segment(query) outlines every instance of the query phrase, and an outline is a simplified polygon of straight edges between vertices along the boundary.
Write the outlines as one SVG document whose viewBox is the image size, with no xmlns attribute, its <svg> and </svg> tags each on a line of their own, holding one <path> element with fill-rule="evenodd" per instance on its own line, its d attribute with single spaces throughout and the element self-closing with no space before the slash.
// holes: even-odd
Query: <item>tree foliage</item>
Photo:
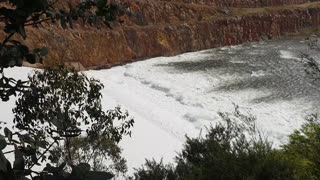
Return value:
<svg viewBox="0 0 320 180">
<path fill-rule="evenodd" d="M 77 138 L 85 140 L 82 145 L 87 145 L 95 151 L 98 147 L 100 151 L 106 157 L 110 157 L 115 166 L 121 164 L 123 169 L 119 170 L 125 170 L 124 163 L 120 156 L 120 150 L 117 144 L 119 143 L 123 136 L 130 135 L 131 133 L 130 129 L 133 125 L 134 121 L 128 118 L 128 112 L 122 112 L 119 106 L 113 110 L 103 111 L 101 104 L 101 90 L 103 86 L 100 82 L 94 79 L 90 79 L 83 74 L 63 67 L 59 66 L 41 71 L 35 71 L 33 75 L 29 77 L 28 86 L 30 87 L 24 91 L 16 102 L 16 106 L 13 110 L 15 116 L 14 121 L 17 131 L 13 133 L 7 128 L 4 129 L 5 137 L 0 136 L 0 147 L 2 151 L 8 145 L 14 145 L 15 162 L 14 160 L 13 168 L 0 151 L 0 177 L 23 177 L 32 173 L 38 174 L 38 178 L 50 177 L 54 179 L 64 179 L 68 180 L 73 178 L 82 179 L 94 179 L 94 177 L 109 178 L 113 176 L 110 172 L 102 171 L 90 171 L 91 168 L 90 163 L 95 169 L 95 164 L 90 161 L 90 153 L 84 153 L 79 161 L 75 160 L 73 155 L 77 150 L 72 147 L 73 143 L 77 141 Z M 48 162 L 48 160 L 58 165 L 55 167 L 50 164 L 41 172 L 35 172 L 31 169 L 42 162 Z M 61 154 L 56 154 L 55 147 L 63 147 Z M 68 166 L 71 172 L 65 171 Z M 86 147 L 82 146 L 84 151 Z"/>
<path fill-rule="evenodd" d="M 121 149 L 116 142 L 108 138 L 104 137 L 98 137 L 98 139 L 91 140 L 91 138 L 79 136 L 81 137 L 72 138 L 70 141 L 70 150 L 73 162 L 76 164 L 85 163 L 89 163 L 94 171 L 104 171 L 111 172 L 122 175 L 127 171 L 126 160 L 121 157 Z M 57 163 L 66 161 L 65 157 L 66 157 L 65 152 L 68 152 L 64 146 L 57 146 L 51 151 L 58 155 L 55 157 L 63 157 L 53 160 Z"/>
</svg>

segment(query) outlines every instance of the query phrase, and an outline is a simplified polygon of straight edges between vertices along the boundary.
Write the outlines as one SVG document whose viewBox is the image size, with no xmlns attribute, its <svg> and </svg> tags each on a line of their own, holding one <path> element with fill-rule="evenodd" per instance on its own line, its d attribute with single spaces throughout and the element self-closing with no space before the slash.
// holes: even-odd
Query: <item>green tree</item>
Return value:
<svg viewBox="0 0 320 180">
<path fill-rule="evenodd" d="M 14 121 L 17 132 L 12 132 L 7 128 L 4 129 L 5 137 L 0 136 L 0 149 L 3 150 L 6 145 L 14 145 L 15 160 L 12 169 L 10 164 L 3 155 L 2 151 L 0 151 L 0 177 L 22 177 L 26 175 L 35 174 L 42 178 L 49 176 L 56 179 L 64 179 L 68 180 L 74 178 L 80 179 L 103 177 L 112 177 L 111 169 L 102 169 L 110 172 L 96 171 L 90 171 L 92 162 L 88 161 L 77 161 L 74 157 L 75 150 L 72 143 L 76 142 L 77 138 L 85 140 L 84 145 L 89 146 L 90 150 L 96 151 L 93 148 L 99 147 L 101 152 L 106 152 L 105 156 L 109 157 L 114 166 L 118 167 L 118 171 L 125 171 L 124 163 L 120 156 L 120 149 L 118 145 L 123 136 L 130 135 L 131 133 L 130 129 L 133 125 L 134 121 L 128 118 L 128 112 L 122 112 L 119 106 L 113 110 L 103 111 L 101 104 L 101 90 L 103 86 L 100 82 L 94 79 L 90 79 L 83 74 L 63 67 L 62 66 L 36 71 L 29 78 L 28 84 L 29 88 L 22 93 L 16 103 L 16 107 L 13 110 L 15 116 Z M 59 165 L 55 167 L 48 163 L 43 172 L 35 172 L 31 169 L 42 162 L 48 162 L 48 160 Z M 62 158 L 54 150 L 58 147 L 63 147 Z M 87 156 L 92 154 L 85 153 L 81 156 Z M 87 160 L 90 157 L 80 157 Z M 119 120 L 116 124 L 115 120 Z"/>
</svg>

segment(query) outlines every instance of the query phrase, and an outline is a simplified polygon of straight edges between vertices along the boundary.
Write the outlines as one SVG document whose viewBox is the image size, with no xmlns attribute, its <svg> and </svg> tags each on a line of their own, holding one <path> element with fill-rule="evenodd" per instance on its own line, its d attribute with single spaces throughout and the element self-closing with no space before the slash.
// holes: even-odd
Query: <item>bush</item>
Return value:
<svg viewBox="0 0 320 180">
<path fill-rule="evenodd" d="M 223 121 L 215 126 L 208 129 L 206 137 L 190 138 L 188 136 L 182 152 L 176 158 L 176 167 L 162 165 L 162 162 L 158 163 L 148 160 L 144 167 L 138 170 L 135 174 L 135 179 L 179 179 L 183 180 L 228 179 L 236 180 L 241 179 L 249 180 L 254 179 L 296 179 L 294 174 L 295 168 L 281 150 L 272 149 L 271 143 L 261 137 L 260 133 L 256 130 L 253 116 L 241 114 L 237 106 L 235 113 L 219 113 Z M 240 121 L 242 123 L 236 123 Z"/>
<path fill-rule="evenodd" d="M 146 160 L 146 163 L 140 168 L 135 170 L 137 171 L 134 173 L 135 179 L 144 180 L 152 179 L 153 180 L 173 180 L 177 179 L 177 174 L 176 176 L 175 170 L 173 165 L 164 165 L 162 161 L 162 159 L 159 163 L 154 160 Z"/>
<path fill-rule="evenodd" d="M 297 167 L 297 172 L 296 172 L 300 179 L 320 179 L 320 121 L 316 114 L 307 119 L 309 121 L 303 125 L 301 129 L 297 130 L 289 136 L 289 143 L 283 146 L 283 150 L 286 155 Z"/>
<path fill-rule="evenodd" d="M 225 113 L 220 113 L 224 123 L 219 123 L 214 127 L 210 128 L 205 138 L 200 137 L 195 139 L 187 138 L 187 140 L 184 148 L 177 158 L 177 163 L 176 172 L 178 175 L 179 179 L 292 179 L 293 169 L 290 164 L 280 151 L 273 150 L 270 143 L 259 135 L 260 133 L 255 130 L 254 117 L 241 114 L 240 115 L 238 110 L 232 115 Z M 235 118 L 241 119 L 244 124 L 237 124 Z"/>
</svg>

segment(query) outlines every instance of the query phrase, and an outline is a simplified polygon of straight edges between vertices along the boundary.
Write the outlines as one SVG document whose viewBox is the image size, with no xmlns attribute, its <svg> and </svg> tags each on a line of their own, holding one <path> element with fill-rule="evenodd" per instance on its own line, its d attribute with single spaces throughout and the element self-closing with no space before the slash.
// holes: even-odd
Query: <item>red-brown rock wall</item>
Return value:
<svg viewBox="0 0 320 180">
<path fill-rule="evenodd" d="M 315 27 L 319 26 L 318 22 L 314 20 L 319 18 L 319 9 L 314 9 L 315 13 L 311 15 L 308 11 L 285 11 L 274 14 L 268 14 L 254 15 L 217 20 L 182 24 L 178 25 L 172 25 L 161 28 L 145 28 L 138 31 L 133 28 L 128 28 L 124 30 L 127 38 L 129 41 L 129 47 L 135 52 L 136 58 L 151 57 L 161 55 L 172 55 L 181 52 L 185 52 L 228 45 L 232 45 L 252 41 L 257 41 L 262 39 L 278 37 L 287 33 L 291 33 L 298 32 L 307 27 Z"/>
<path fill-rule="evenodd" d="M 135 24 L 142 26 L 153 24 L 166 24 L 170 23 L 183 22 L 193 20 L 201 20 L 206 17 L 217 15 L 217 10 L 209 6 L 198 6 L 190 4 L 180 3 L 170 3 L 162 1 L 149 1 L 147 2 L 140 2 L 136 3 L 138 8 L 132 9 L 130 19 L 134 25 Z"/>
<path fill-rule="evenodd" d="M 80 26 L 73 30 L 66 30 L 53 26 L 48 29 L 34 30 L 30 30 L 30 34 L 32 38 L 26 42 L 31 45 L 40 45 L 47 46 L 50 50 L 50 56 L 47 61 L 55 61 L 59 60 L 68 61 L 79 61 L 86 67 L 107 67 L 111 65 L 120 64 L 151 57 L 173 55 L 181 53 L 229 45 L 241 44 L 245 42 L 256 41 L 269 38 L 275 38 L 288 33 L 298 32 L 306 28 L 312 28 L 319 27 L 320 23 L 320 8 L 312 8 L 304 10 L 283 10 L 278 12 L 257 14 L 242 16 L 199 21 L 192 21 L 184 23 L 156 25 L 142 26 L 123 26 L 117 27 L 113 30 L 99 30 L 88 28 L 85 30 Z"/>
<path fill-rule="evenodd" d="M 79 22 L 75 24 L 75 28 L 65 30 L 56 25 L 45 25 L 45 28 L 35 29 L 28 29 L 29 38 L 25 41 L 29 46 L 34 47 L 45 46 L 49 48 L 49 56 L 46 61 L 48 63 L 60 61 L 77 61 L 82 63 L 86 67 L 106 67 L 158 56 L 164 56 L 175 55 L 181 53 L 206 49 L 228 45 L 234 45 L 248 42 L 274 38 L 290 33 L 296 33 L 304 30 L 307 28 L 318 28 L 320 25 L 320 3 L 310 3 L 299 5 L 294 5 L 285 7 L 251 8 L 217 8 L 222 2 L 229 3 L 233 6 L 263 6 L 278 5 L 282 3 L 287 4 L 304 3 L 308 0 L 122 0 L 121 2 L 128 6 L 129 15 L 125 16 L 123 24 L 115 23 L 111 26 L 115 28 L 112 30 L 103 26 L 97 28 L 84 25 Z M 76 3 L 80 0 L 72 0 Z M 64 3 L 58 5 L 64 6 Z"/>
<path fill-rule="evenodd" d="M 253 8 L 269 6 L 279 6 L 295 4 L 301 4 L 311 2 L 320 1 L 318 0 L 162 0 L 164 1 L 175 2 L 186 3 L 197 4 L 212 5 L 218 7 L 228 7 L 247 8 Z"/>
</svg>

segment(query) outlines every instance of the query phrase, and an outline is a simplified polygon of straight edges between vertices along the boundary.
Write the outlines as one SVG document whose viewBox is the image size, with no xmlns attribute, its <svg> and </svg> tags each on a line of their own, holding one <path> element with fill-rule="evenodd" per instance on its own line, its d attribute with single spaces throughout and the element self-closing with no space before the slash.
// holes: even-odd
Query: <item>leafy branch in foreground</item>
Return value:
<svg viewBox="0 0 320 180">
<path fill-rule="evenodd" d="M 14 37 L 16 34 L 24 39 L 28 38 L 26 27 L 30 27 L 37 28 L 44 23 L 59 23 L 62 28 L 73 28 L 73 23 L 82 19 L 84 23 L 88 23 L 94 25 L 101 21 L 110 27 L 110 22 L 116 20 L 120 10 L 119 5 L 105 0 L 89 0 L 81 1 L 76 4 L 71 1 L 66 2 L 61 0 L 32 0 L 28 1 L 18 0 L 0 0 L 0 22 L 6 36 L 0 43 L 0 75 L 0 97 L 2 101 L 8 101 L 9 97 L 24 89 L 26 85 L 26 82 L 18 81 L 5 77 L 3 70 L 8 67 L 21 66 L 23 61 L 26 61 L 32 64 L 37 62 L 42 63 L 49 51 L 44 47 L 36 48 L 32 50 L 20 40 Z M 62 6 L 62 8 L 60 4 L 66 4 Z"/>
<path fill-rule="evenodd" d="M 46 69 L 42 71 L 35 71 L 33 75 L 29 77 L 29 87 L 20 96 L 13 111 L 15 116 L 14 121 L 17 132 L 12 132 L 7 128 L 4 129 L 5 136 L 0 136 L 0 178 L 21 178 L 30 175 L 36 175 L 33 179 L 42 179 L 46 178 L 71 180 L 73 178 L 80 179 L 94 179 L 99 177 L 107 179 L 113 177 L 113 170 L 122 172 L 126 171 L 125 162 L 120 156 L 121 150 L 118 146 L 118 144 L 124 136 L 131 135 L 130 129 L 133 125 L 133 119 L 128 119 L 128 112 L 122 112 L 119 106 L 113 110 L 103 111 L 101 103 L 102 96 L 101 93 L 103 86 L 98 80 L 90 79 L 83 74 L 66 68 L 62 66 Z M 101 163 L 111 163 L 111 167 L 117 167 L 113 169 L 106 166 L 100 170 L 95 163 L 97 159 L 91 158 L 89 152 L 93 152 L 93 156 L 97 148 L 101 154 L 95 154 L 99 158 L 103 155 Z M 39 165 L 43 162 L 48 162 L 49 159 L 52 163 L 47 165 L 42 172 L 37 172 L 33 170 L 34 166 Z M 4 155 L 9 153 L 14 153 L 15 157 L 13 168 Z M 14 147 L 14 151 L 8 152 L 2 152 L 8 144 Z M 78 149 L 72 147 L 75 143 L 81 147 Z M 79 158 L 73 153 L 82 153 Z M 60 154 L 55 150 L 60 149 Z M 95 171 L 91 171 L 91 167 L 93 167 Z M 83 150 L 83 153 L 76 150 Z"/>
</svg>

